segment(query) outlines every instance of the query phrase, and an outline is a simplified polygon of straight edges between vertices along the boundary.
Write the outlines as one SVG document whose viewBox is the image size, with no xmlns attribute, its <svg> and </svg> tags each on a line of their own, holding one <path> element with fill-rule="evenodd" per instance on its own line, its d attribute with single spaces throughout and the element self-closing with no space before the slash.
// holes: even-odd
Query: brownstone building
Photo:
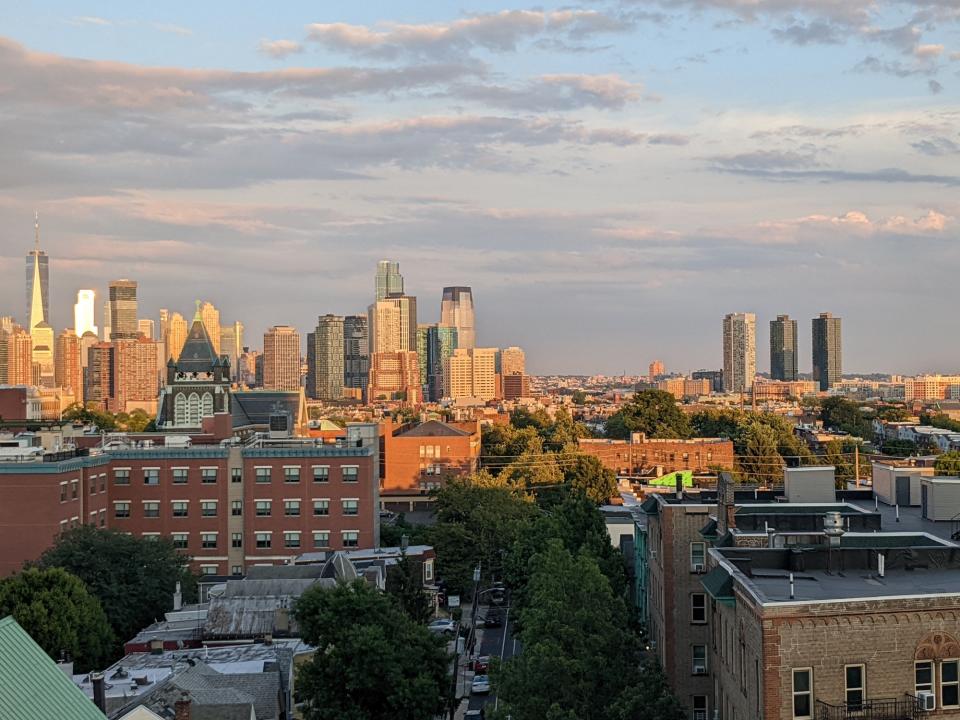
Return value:
<svg viewBox="0 0 960 720">
<path fill-rule="evenodd" d="M 579 451 L 595 456 L 608 468 L 621 475 L 660 475 L 681 470 L 691 470 L 695 472 L 702 472 L 718 468 L 731 469 L 734 463 L 734 450 L 732 441 L 715 438 L 679 439 L 650 439 L 641 433 L 633 433 L 629 440 L 616 440 L 585 438 L 578 440 Z"/>
</svg>

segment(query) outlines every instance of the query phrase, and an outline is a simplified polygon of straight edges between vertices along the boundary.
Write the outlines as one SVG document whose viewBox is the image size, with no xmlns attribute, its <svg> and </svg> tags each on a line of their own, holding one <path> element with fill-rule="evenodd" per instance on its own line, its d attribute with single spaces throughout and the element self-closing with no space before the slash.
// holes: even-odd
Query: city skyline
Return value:
<svg viewBox="0 0 960 720">
<path fill-rule="evenodd" d="M 190 300 L 203 297 L 245 323 L 252 338 L 279 322 L 307 331 L 319 313 L 359 313 L 370 303 L 370 268 L 387 256 L 403 263 L 407 293 L 420 297 L 421 322 L 436 322 L 442 286 L 471 285 L 481 309 L 476 328 L 483 345 L 525 344 L 533 372 L 622 372 L 660 356 L 669 367 L 721 365 L 715 338 L 716 317 L 738 308 L 758 314 L 758 344 L 765 348 L 767 321 L 780 312 L 807 319 L 828 308 L 845 318 L 844 361 L 849 371 L 952 371 L 960 340 L 931 330 L 953 322 L 942 292 L 960 255 L 955 243 L 957 174 L 956 11 L 941 0 L 816 3 L 781 0 L 517 5 L 476 1 L 465 6 L 285 3 L 282 9 L 248 8 L 226 34 L 221 20 L 234 9 L 223 2 L 151 8 L 146 17 L 103 3 L 81 10 L 58 0 L 39 10 L 26 4 L 8 9 L 0 42 L 1 96 L 11 120 L 0 142 L 4 159 L 0 211 L 6 239 L 0 254 L 0 306 L 19 315 L 23 288 L 11 286 L 29 247 L 34 209 L 42 214 L 44 250 L 52 257 L 51 324 L 61 330 L 77 289 L 95 287 L 102 296 L 111 277 L 136 278 L 145 317 L 172 305 L 191 318 Z M 893 291 L 912 267 L 925 267 L 925 280 L 907 298 Z M 898 343 L 885 343 L 873 329 L 878 317 L 899 330 Z"/>
</svg>

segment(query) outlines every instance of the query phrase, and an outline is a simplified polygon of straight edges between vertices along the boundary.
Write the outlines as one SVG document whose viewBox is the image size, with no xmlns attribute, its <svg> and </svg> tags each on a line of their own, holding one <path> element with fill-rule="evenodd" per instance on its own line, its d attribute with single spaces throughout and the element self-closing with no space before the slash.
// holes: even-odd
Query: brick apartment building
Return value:
<svg viewBox="0 0 960 720">
<path fill-rule="evenodd" d="M 960 701 L 955 680 L 960 648 L 956 643 L 960 604 L 960 548 L 950 541 L 951 528 L 915 518 L 896 525 L 893 509 L 874 504 L 869 491 L 832 491 L 833 478 L 821 468 L 787 470 L 785 492 L 738 489 L 722 474 L 717 490 L 650 495 L 641 506 L 646 520 L 637 524 L 640 617 L 671 685 L 693 720 L 844 720 L 855 718 L 898 720 L 924 716 L 960 719 Z M 918 713 L 916 697 L 925 690 L 935 694 L 935 712 Z"/>
<path fill-rule="evenodd" d="M 429 491 L 440 486 L 450 476 L 465 477 L 476 472 L 481 450 L 481 434 L 479 421 L 468 423 L 448 423 L 432 420 L 416 425 L 398 426 L 386 419 L 381 425 L 381 442 L 384 458 L 381 482 L 381 490 L 383 502 L 421 502 Z"/>
<path fill-rule="evenodd" d="M 70 450 L 59 453 L 7 451 L 0 460 L 0 543 L 6 549 L 0 558 L 0 576 L 10 575 L 49 547 L 59 532 L 86 522 L 143 536 L 167 536 L 193 558 L 193 565 L 200 573 L 222 575 L 242 573 L 249 564 L 288 562 L 305 551 L 376 547 L 379 543 L 377 518 L 379 508 L 378 457 L 373 443 L 354 437 L 334 446 L 310 439 L 254 440 L 244 445 L 180 446 L 153 446 L 147 443 L 113 442 L 103 451 Z M 372 440 L 376 428 L 361 426 Z"/>
<path fill-rule="evenodd" d="M 702 472 L 717 468 L 730 469 L 734 463 L 734 450 L 732 441 L 715 438 L 677 439 L 649 439 L 642 433 L 633 433 L 629 440 L 616 440 L 585 438 L 578 440 L 579 451 L 595 456 L 608 468 L 621 475 L 660 475 L 681 470 L 691 470 L 695 472 Z"/>
</svg>

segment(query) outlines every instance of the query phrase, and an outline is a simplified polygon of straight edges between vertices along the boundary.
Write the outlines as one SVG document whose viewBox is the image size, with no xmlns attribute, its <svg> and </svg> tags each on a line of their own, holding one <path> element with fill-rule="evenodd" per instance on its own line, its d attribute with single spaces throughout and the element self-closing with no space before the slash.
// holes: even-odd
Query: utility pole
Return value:
<svg viewBox="0 0 960 720">
<path fill-rule="evenodd" d="M 855 446 L 855 485 L 858 489 L 860 486 L 860 474 L 859 451 L 859 446 L 857 443 Z"/>
</svg>

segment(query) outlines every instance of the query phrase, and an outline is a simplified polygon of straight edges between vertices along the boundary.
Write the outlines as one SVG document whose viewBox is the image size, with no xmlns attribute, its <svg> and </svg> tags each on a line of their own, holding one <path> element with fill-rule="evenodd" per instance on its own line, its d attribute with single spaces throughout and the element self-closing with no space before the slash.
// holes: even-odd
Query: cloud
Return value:
<svg viewBox="0 0 960 720">
<path fill-rule="evenodd" d="M 902 215 L 894 215 L 873 220 L 866 213 L 859 211 L 851 211 L 839 216 L 811 215 L 781 224 L 783 225 L 804 226 L 806 225 L 842 227 L 860 233 L 888 233 L 912 235 L 942 233 L 953 219 L 935 210 L 929 210 L 925 215 L 915 218 L 909 218 Z"/>
<path fill-rule="evenodd" d="M 71 18 L 70 22 L 71 24 L 82 25 L 112 26 L 113 22 L 104 18 L 95 16 L 79 16 Z"/>
<path fill-rule="evenodd" d="M 592 107 L 604 109 L 621 109 L 628 104 L 638 101 L 642 96 L 642 85 L 630 82 L 615 74 L 601 75 L 569 74 L 543 75 L 520 86 L 508 86 L 488 84 L 459 85 L 451 88 L 451 94 L 459 98 L 483 103 L 489 106 L 536 112 Z"/>
<path fill-rule="evenodd" d="M 871 72 L 892 75 L 901 78 L 905 78 L 920 75 L 930 75 L 936 72 L 937 68 L 926 64 L 920 65 L 908 65 L 898 60 L 894 61 L 886 61 L 874 56 L 868 56 L 854 66 L 853 71 L 861 73 Z"/>
<path fill-rule="evenodd" d="M 279 40 L 261 40 L 257 46 L 260 52 L 275 59 L 283 59 L 293 54 L 303 53 L 303 47 L 301 43 L 291 40 L 281 39 Z"/>
<path fill-rule="evenodd" d="M 928 81 L 928 89 L 932 94 L 936 95 L 942 92 L 944 88 L 942 84 L 935 80 L 932 79 Z"/>
<path fill-rule="evenodd" d="M 167 23 L 151 23 L 153 28 L 160 32 L 174 34 L 186 37 L 194 34 L 192 29 L 179 25 Z"/>
<path fill-rule="evenodd" d="M 947 137 L 937 136 L 911 143 L 911 146 L 919 152 L 931 156 L 938 157 L 960 153 L 960 145 Z"/>
<path fill-rule="evenodd" d="M 784 28 L 775 28 L 771 31 L 776 38 L 793 44 L 802 46 L 814 44 L 843 44 L 847 38 L 840 26 L 823 20 L 815 20 L 809 23 L 797 22 Z"/>
<path fill-rule="evenodd" d="M 495 52 L 516 52 L 522 41 L 549 38 L 563 38 L 573 41 L 582 41 L 600 34 L 623 32 L 632 28 L 635 23 L 626 15 L 610 15 L 594 10 L 567 9 L 555 11 L 523 10 L 505 10 L 494 13 L 476 14 L 448 22 L 421 24 L 388 23 L 375 27 L 342 23 L 315 23 L 307 26 L 307 39 L 331 50 L 358 56 L 391 60 L 402 58 L 447 58 L 461 56 L 478 49 Z"/>
</svg>

